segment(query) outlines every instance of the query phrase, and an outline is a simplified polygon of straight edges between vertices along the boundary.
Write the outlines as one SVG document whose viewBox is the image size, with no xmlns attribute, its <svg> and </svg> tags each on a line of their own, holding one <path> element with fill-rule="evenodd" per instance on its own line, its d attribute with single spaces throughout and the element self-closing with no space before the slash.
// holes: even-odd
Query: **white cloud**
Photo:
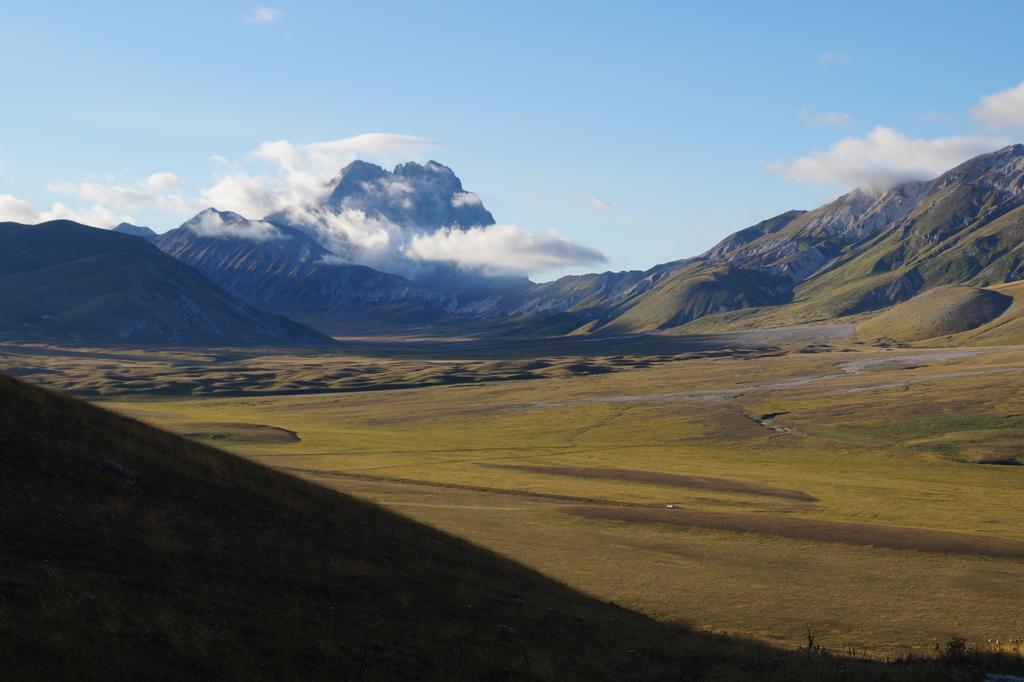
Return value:
<svg viewBox="0 0 1024 682">
<path fill-rule="evenodd" d="M 453 195 L 451 201 L 452 206 L 457 208 L 459 207 L 471 205 L 476 206 L 482 205 L 483 202 L 479 196 L 470 192 L 461 192 Z"/>
<path fill-rule="evenodd" d="M 199 235 L 210 237 L 231 237 L 256 241 L 279 239 L 284 237 L 277 228 L 269 223 L 259 220 L 249 220 L 242 217 L 225 219 L 215 211 L 207 209 L 186 223 L 189 229 Z"/>
<path fill-rule="evenodd" d="M 53 183 L 48 187 L 52 192 L 85 200 L 110 210 L 130 211 L 134 210 L 155 211 L 178 217 L 193 213 L 206 207 L 202 202 L 184 196 L 175 190 L 180 189 L 181 181 L 171 172 L 159 172 L 130 185 L 84 181 L 77 183 L 62 181 Z"/>
<path fill-rule="evenodd" d="M 439 147 L 437 143 L 421 137 L 388 133 L 370 133 L 340 139 L 305 144 L 282 140 L 263 142 L 249 153 L 249 158 L 273 164 L 270 172 L 254 172 L 220 157 L 214 160 L 230 170 L 217 178 L 215 184 L 199 192 L 206 205 L 237 212 L 248 217 L 261 217 L 279 211 L 309 209 L 322 201 L 331 190 L 330 183 L 344 166 L 358 158 L 384 164 L 421 159 L 425 150 Z M 399 191 L 401 187 L 395 186 L 392 190 Z"/>
<path fill-rule="evenodd" d="M 249 220 L 223 220 L 215 213 L 201 213 L 190 227 L 201 234 L 265 240 L 284 236 L 272 225 L 259 218 L 282 212 L 292 224 L 303 227 L 339 259 L 413 277 L 437 261 L 494 273 L 528 273 L 605 260 L 597 250 L 575 243 L 553 231 L 539 236 L 510 225 L 463 230 L 443 228 L 436 230 L 395 223 L 362 206 L 328 207 L 324 205 L 343 166 L 359 158 L 385 165 L 412 160 L 419 160 L 438 144 L 422 137 L 385 133 L 372 133 L 322 142 L 300 143 L 284 140 L 263 142 L 241 160 L 209 157 L 220 170 L 213 184 L 193 195 L 182 192 L 183 182 L 170 171 L 157 172 L 132 182 L 118 182 L 113 179 L 52 183 L 49 190 L 79 201 L 53 204 L 49 211 L 37 212 L 28 203 L 7 194 L 0 198 L 0 217 L 35 222 L 63 217 L 99 227 L 111 227 L 122 221 L 135 222 L 130 212 L 161 213 L 183 220 L 209 207 L 240 214 Z M 374 183 L 372 190 L 386 196 L 391 205 L 410 208 L 417 191 L 408 178 L 390 177 Z M 464 190 L 451 198 L 454 207 L 483 205 L 480 196 Z M 605 200 L 583 194 L 588 202 L 605 210 L 612 208 Z"/>
<path fill-rule="evenodd" d="M 970 110 L 971 115 L 977 120 L 992 130 L 1008 128 L 1024 128 L 1024 82 L 1000 92 L 983 96 L 979 102 Z"/>
<path fill-rule="evenodd" d="M 888 127 L 878 125 L 865 138 L 845 137 L 828 148 L 787 162 L 777 162 L 768 166 L 767 170 L 803 184 L 836 184 L 846 186 L 869 186 L 877 188 L 886 188 L 903 181 L 932 178 L 972 157 L 998 148 L 1006 144 L 1005 140 L 984 136 L 958 136 L 930 139 L 913 138 Z"/>
<path fill-rule="evenodd" d="M 809 125 L 817 127 L 822 126 L 836 126 L 840 127 L 849 125 L 853 119 L 852 115 L 842 112 L 827 112 L 818 114 L 810 111 L 805 105 L 799 109 L 799 116 Z"/>
<path fill-rule="evenodd" d="M 312 230 L 321 244 L 334 254 L 361 264 L 399 274 L 410 275 L 412 271 L 401 252 L 402 246 L 412 236 L 400 226 L 385 219 L 367 215 L 361 210 L 347 208 L 337 211 L 319 208 L 290 210 L 288 214 L 290 219 Z"/>
<path fill-rule="evenodd" d="M 278 203 L 274 196 L 274 188 L 267 178 L 250 175 L 238 170 L 221 177 L 213 186 L 201 190 L 201 195 L 205 203 L 220 210 L 234 211 L 245 216 L 262 217 L 277 210 Z"/>
<path fill-rule="evenodd" d="M 535 235 L 510 225 L 461 230 L 444 228 L 431 232 L 396 224 L 351 206 L 335 210 L 323 206 L 340 168 L 359 158 L 387 165 L 421 158 L 438 144 L 422 137 L 387 133 L 371 133 L 335 140 L 302 144 L 287 140 L 265 141 L 249 153 L 249 159 L 271 164 L 271 170 L 260 173 L 232 163 L 214 185 L 201 191 L 202 199 L 219 209 L 234 211 L 250 217 L 282 212 L 292 224 L 303 226 L 338 258 L 406 276 L 415 276 L 425 263 L 439 261 L 495 273 L 525 273 L 605 260 L 598 251 L 575 243 L 558 234 Z M 414 188 L 402 177 L 375 182 L 375 190 L 390 196 L 396 202 L 410 201 Z M 453 195 L 452 206 L 479 205 L 483 201 L 471 191 Z M 605 211 L 612 207 L 607 201 L 585 194 L 586 201 Z"/>
<path fill-rule="evenodd" d="M 439 146 L 436 142 L 417 136 L 389 133 L 368 133 L 345 138 L 321 142 L 298 144 L 285 140 L 262 142 L 251 154 L 254 158 L 275 162 L 287 171 L 302 166 L 322 170 L 327 169 L 332 174 L 345 165 L 357 159 L 370 160 L 385 164 L 393 164 L 401 161 L 420 160 L 424 151 Z"/>
<path fill-rule="evenodd" d="M 550 270 L 567 266 L 598 263 L 606 260 L 603 254 L 592 248 L 574 242 L 552 230 L 542 236 L 527 232 L 514 225 L 493 225 L 462 230 L 446 228 L 431 233 L 415 235 L 403 251 L 409 257 L 416 260 L 447 262 L 474 269 L 481 269 L 491 274 L 518 274 Z"/>
<path fill-rule="evenodd" d="M 821 65 L 836 64 L 845 64 L 849 62 L 850 58 L 848 54 L 844 52 L 824 52 L 819 57 L 819 62 Z"/>
<path fill-rule="evenodd" d="M 31 223 L 39 222 L 39 215 L 29 202 L 10 195 L 0 195 L 0 221 L 20 222 Z"/>
<path fill-rule="evenodd" d="M 257 5 L 250 14 L 244 17 L 244 21 L 253 24 L 267 24 L 272 23 L 281 17 L 281 10 L 264 5 Z"/>
<path fill-rule="evenodd" d="M 613 210 L 613 206 L 610 202 L 585 192 L 580 192 L 579 194 L 580 198 L 592 206 L 602 211 L 609 211 Z"/>
<path fill-rule="evenodd" d="M 173 173 L 164 171 L 155 173 L 149 176 L 146 181 L 146 185 L 151 189 L 156 190 L 171 190 L 181 188 L 181 180 Z"/>
<path fill-rule="evenodd" d="M 0 195 L 0 221 L 10 221 L 31 224 L 40 223 L 59 219 L 70 220 L 91 226 L 110 228 L 122 222 L 133 220 L 130 215 L 120 214 L 102 205 L 94 204 L 83 209 L 71 207 L 61 202 L 56 202 L 51 205 L 50 209 L 42 211 L 36 211 L 29 202 L 10 195 Z"/>
<path fill-rule="evenodd" d="M 4 194 L 0 196 L 0 221 L 7 221 L 31 224 L 39 222 L 39 218 L 38 214 L 28 202 L 8 194 Z"/>
<path fill-rule="evenodd" d="M 134 222 L 133 217 L 129 214 L 120 213 L 100 204 L 94 204 L 83 209 L 72 207 L 60 202 L 55 202 L 48 211 L 41 212 L 39 216 L 39 222 L 62 219 L 74 221 L 89 226 L 105 228 L 111 228 L 122 222 Z"/>
</svg>

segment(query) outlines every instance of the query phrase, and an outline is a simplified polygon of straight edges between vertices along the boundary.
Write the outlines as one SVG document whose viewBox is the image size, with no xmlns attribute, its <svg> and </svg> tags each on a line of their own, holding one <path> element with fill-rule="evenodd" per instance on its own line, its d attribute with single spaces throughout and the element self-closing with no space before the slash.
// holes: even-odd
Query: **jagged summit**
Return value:
<svg viewBox="0 0 1024 682">
<path fill-rule="evenodd" d="M 434 161 L 421 164 L 414 162 L 402 163 L 390 172 L 374 164 L 356 160 L 342 169 L 334 188 L 325 204 L 334 211 L 357 210 L 369 216 L 387 220 L 406 229 L 431 230 L 443 227 L 467 228 L 494 224 L 494 217 L 483 205 L 478 196 L 464 190 L 462 182 L 449 167 Z"/>
</svg>

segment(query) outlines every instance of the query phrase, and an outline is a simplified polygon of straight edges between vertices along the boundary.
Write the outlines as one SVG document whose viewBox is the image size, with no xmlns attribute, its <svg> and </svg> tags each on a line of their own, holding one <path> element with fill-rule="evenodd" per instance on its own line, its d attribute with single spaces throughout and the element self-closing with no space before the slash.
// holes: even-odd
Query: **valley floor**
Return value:
<svg viewBox="0 0 1024 682">
<path fill-rule="evenodd" d="M 816 339 L 731 337 L 647 337 L 541 344 L 528 353 L 514 345 L 352 341 L 339 355 L 263 355 L 234 351 L 182 352 L 0 347 L 3 367 L 100 400 L 102 405 L 374 502 L 504 554 L 584 592 L 663 619 L 792 645 L 804 642 L 809 627 L 824 646 L 882 656 L 931 650 L 955 634 L 980 643 L 1024 636 L 1024 363 L 1024 348 L 886 349 L 856 344 L 841 334 Z"/>
</svg>

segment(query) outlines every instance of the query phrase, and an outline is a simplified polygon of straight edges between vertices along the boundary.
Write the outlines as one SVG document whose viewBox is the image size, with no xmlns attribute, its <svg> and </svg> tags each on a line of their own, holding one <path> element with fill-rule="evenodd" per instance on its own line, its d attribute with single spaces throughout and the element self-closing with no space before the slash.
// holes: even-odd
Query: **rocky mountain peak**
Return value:
<svg viewBox="0 0 1024 682">
<path fill-rule="evenodd" d="M 357 210 L 372 218 L 383 219 L 403 228 L 418 231 L 432 230 L 442 227 L 454 227 L 464 229 L 475 226 L 495 224 L 494 217 L 484 208 L 479 196 L 464 190 L 461 181 L 450 168 L 433 160 L 421 165 L 415 162 L 402 163 L 390 172 L 376 165 L 361 161 L 354 161 L 344 168 L 326 203 L 327 207 L 334 211 Z"/>
</svg>

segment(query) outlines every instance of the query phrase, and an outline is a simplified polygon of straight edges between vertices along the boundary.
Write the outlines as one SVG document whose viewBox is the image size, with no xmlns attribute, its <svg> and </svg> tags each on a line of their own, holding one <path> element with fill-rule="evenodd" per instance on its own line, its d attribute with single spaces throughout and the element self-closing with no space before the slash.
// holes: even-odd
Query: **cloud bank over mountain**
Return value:
<svg viewBox="0 0 1024 682">
<path fill-rule="evenodd" d="M 605 256 L 595 249 L 574 242 L 554 231 L 541 235 L 526 232 L 514 225 L 492 225 L 487 227 L 476 227 L 465 230 L 443 228 L 428 234 L 416 234 L 403 249 L 403 253 L 414 260 L 449 262 L 472 268 L 480 268 L 491 275 L 506 275 L 549 270 L 568 264 L 590 264 L 604 262 Z"/>
<path fill-rule="evenodd" d="M 493 275 L 519 275 L 559 268 L 604 262 L 605 258 L 598 250 L 574 242 L 552 230 L 539 236 L 516 225 L 498 225 L 477 194 L 466 190 L 452 170 L 436 162 L 405 162 L 390 171 L 362 160 L 368 158 L 385 161 L 419 159 L 440 145 L 430 140 L 414 136 L 378 133 L 301 145 L 285 140 L 263 142 L 248 154 L 251 160 L 265 165 L 259 172 L 244 164 L 228 164 L 228 169 L 214 185 L 201 191 L 202 199 L 211 206 L 249 216 L 268 216 L 268 220 L 297 226 L 314 235 L 337 258 L 414 278 L 425 263 L 440 262 Z"/>
<path fill-rule="evenodd" d="M 259 220 L 249 220 L 238 214 L 229 212 L 219 212 L 213 209 L 206 209 L 182 225 L 198 235 L 205 237 L 224 237 L 257 241 L 262 241 L 285 238 L 283 234 L 273 225 L 267 222 Z"/>
<path fill-rule="evenodd" d="M 498 225 L 477 194 L 467 191 L 451 169 L 436 162 L 399 164 L 392 172 L 363 161 L 353 161 L 332 182 L 319 184 L 308 200 L 291 204 L 267 216 L 269 221 L 300 227 L 317 238 L 318 242 L 341 259 L 415 278 L 426 263 L 443 263 L 489 275 L 520 275 L 572 265 L 588 265 L 606 260 L 597 249 L 575 243 L 554 231 L 538 236 L 515 225 Z"/>
<path fill-rule="evenodd" d="M 386 133 L 372 133 L 308 144 L 276 139 L 259 144 L 240 160 L 212 157 L 219 170 L 212 184 L 190 194 L 177 174 L 162 170 L 130 183 L 96 180 L 50 184 L 50 192 L 89 204 L 80 210 L 58 201 L 47 211 L 36 211 L 28 202 L 11 195 L 0 195 L 0 219 L 34 222 L 61 217 L 109 229 L 122 222 L 135 222 L 135 212 L 157 212 L 179 220 L 202 211 L 189 222 L 198 234 L 260 240 L 275 238 L 271 221 L 296 226 L 310 233 L 340 259 L 412 277 L 428 263 L 439 262 L 490 274 L 513 275 L 604 262 L 604 256 L 598 250 L 576 243 L 553 230 L 538 235 L 515 225 L 498 225 L 477 194 L 466 190 L 450 168 L 435 162 L 417 163 L 441 145 L 423 137 Z M 211 207 L 238 215 L 241 219 L 226 222 L 203 210 Z M 396 165 L 392 172 L 361 159 Z"/>
</svg>

